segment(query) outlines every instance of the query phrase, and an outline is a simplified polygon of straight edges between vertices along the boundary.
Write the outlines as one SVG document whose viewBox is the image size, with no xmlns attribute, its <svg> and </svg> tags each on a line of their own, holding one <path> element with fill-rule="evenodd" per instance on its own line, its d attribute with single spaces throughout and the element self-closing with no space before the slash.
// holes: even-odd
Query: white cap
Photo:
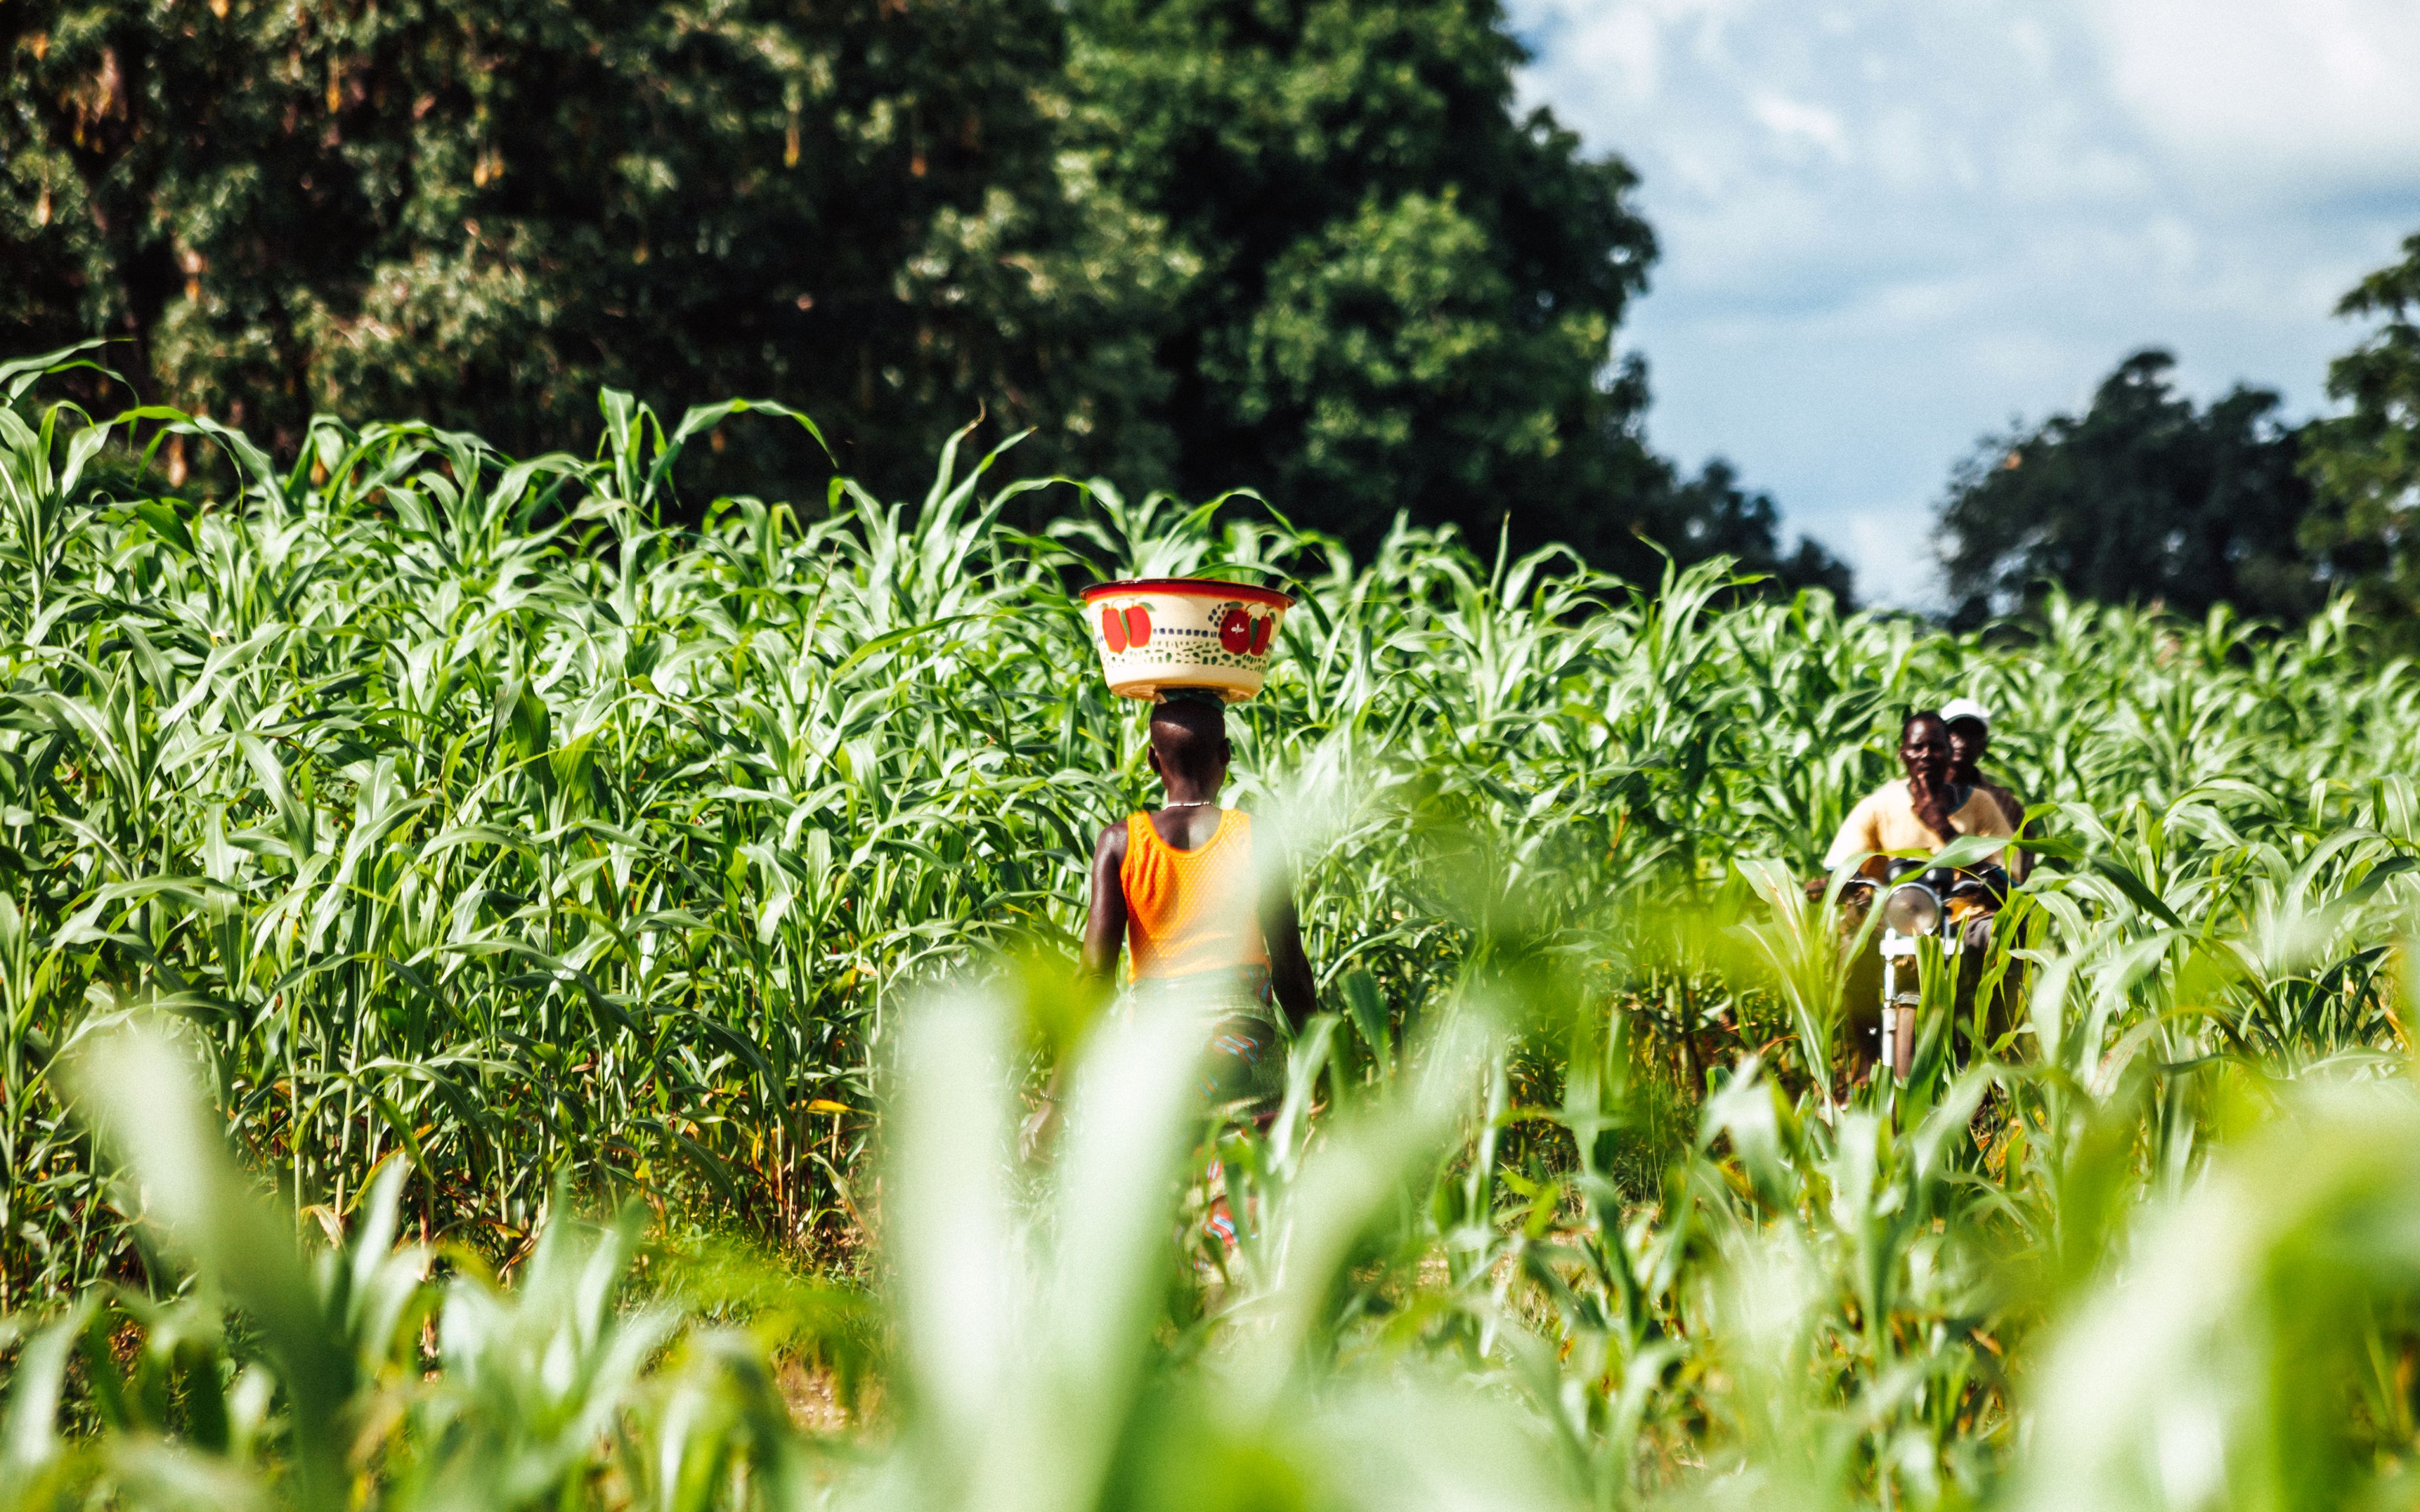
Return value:
<svg viewBox="0 0 2420 1512">
<path fill-rule="evenodd" d="M 1938 712 L 1945 723 L 1964 719 L 1973 719 L 1984 725 L 1988 731 L 1991 717 L 1985 705 L 1971 698 L 1960 697 L 1942 706 Z"/>
</svg>

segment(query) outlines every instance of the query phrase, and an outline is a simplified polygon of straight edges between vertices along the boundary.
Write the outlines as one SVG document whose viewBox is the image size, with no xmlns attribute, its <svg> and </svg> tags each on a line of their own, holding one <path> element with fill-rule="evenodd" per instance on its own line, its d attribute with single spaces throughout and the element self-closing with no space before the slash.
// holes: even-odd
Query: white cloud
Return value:
<svg viewBox="0 0 2420 1512">
<path fill-rule="evenodd" d="M 1767 93 L 1752 98 L 1749 108 L 1755 118 L 1784 146 L 1805 143 L 1816 146 L 1835 160 L 1847 157 L 1846 133 L 1839 117 L 1828 109 Z"/>
<path fill-rule="evenodd" d="M 2246 172 L 2267 177 L 2288 193 L 2411 186 L 2413 162 L 2420 158 L 2420 6 L 2402 0 L 2133 0 L 2087 9 L 2107 48 L 2117 92 L 2173 159 L 2196 173 L 2240 183 Z"/>
<path fill-rule="evenodd" d="M 1834 548 L 1848 559 L 1863 563 L 1856 587 L 1861 599 L 1908 606 L 1933 606 L 1947 601 L 1938 565 L 1911 544 L 1920 547 L 1928 522 L 1887 508 L 1876 508 L 1850 516 Z"/>
<path fill-rule="evenodd" d="M 1559 54 L 1573 73 L 1594 77 L 1601 85 L 1637 99 L 1653 99 L 1661 79 L 1662 40 L 1657 21 L 1642 8 L 1626 8 L 1576 31 L 1563 45 Z"/>
<path fill-rule="evenodd" d="M 2325 360 L 2352 338 L 2326 317 L 2335 299 L 2420 220 L 2420 0 L 1871 0 L 1819 7 L 1804 0 L 1510 0 L 1515 25 L 1539 50 L 1523 89 L 1643 173 L 1641 202 L 1665 255 L 1622 338 L 1651 360 L 1655 442 L 1688 460 L 1719 451 L 1858 566 L 1868 591 L 1887 597 L 1924 594 L 1923 532 L 1952 463 L 1981 433 L 2081 401 L 2123 355 L 2143 345 L 2170 345 L 2188 386 L 2210 393 L 2241 378 L 2280 387 L 2304 410 L 2319 404 Z"/>
</svg>

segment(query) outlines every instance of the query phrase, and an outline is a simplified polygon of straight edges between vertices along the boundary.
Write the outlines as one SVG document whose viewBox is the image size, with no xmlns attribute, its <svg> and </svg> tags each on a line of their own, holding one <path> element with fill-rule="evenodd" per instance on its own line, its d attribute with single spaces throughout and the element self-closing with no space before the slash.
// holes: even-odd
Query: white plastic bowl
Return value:
<svg viewBox="0 0 2420 1512">
<path fill-rule="evenodd" d="M 1255 586 L 1207 579 L 1158 579 L 1103 583 L 1084 590 L 1085 616 L 1111 691 L 1120 696 L 1153 702 L 1176 688 L 1213 688 L 1229 703 L 1249 699 L 1263 687 L 1281 618 L 1295 601 L 1287 594 Z"/>
</svg>

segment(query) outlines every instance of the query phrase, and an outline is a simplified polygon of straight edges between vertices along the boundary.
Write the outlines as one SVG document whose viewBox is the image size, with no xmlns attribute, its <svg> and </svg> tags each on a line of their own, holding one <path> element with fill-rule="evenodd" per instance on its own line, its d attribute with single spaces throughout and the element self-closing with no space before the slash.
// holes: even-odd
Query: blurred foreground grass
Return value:
<svg viewBox="0 0 2420 1512">
<path fill-rule="evenodd" d="M 0 1427 L 0 1507 L 904 1507 L 929 1508 L 2328 1507 L 2412 1504 L 2413 1295 L 2420 1262 L 2420 1089 L 2401 1067 L 2212 1080 L 2198 1126 L 2216 1149 L 2185 1162 L 2161 1130 L 2155 1072 L 2127 1070 L 2096 1092 L 2069 1062 L 1971 1070 L 1930 1105 L 1790 1102 L 1753 1061 L 1721 1083 L 1657 1203 L 1625 1205 L 1589 1164 L 1543 1182 L 1475 1180 L 1512 1113 L 1586 1132 L 1621 1117 L 1614 1102 L 1515 1111 L 1502 1101 L 1512 1024 L 1540 1009 L 1471 980 L 1421 1043 L 1359 1079 L 1333 1074 L 1338 1020 L 1322 1017 L 1296 1047 L 1287 1108 L 1263 1134 L 1206 1120 L 1195 1094 L 1198 1033 L 1177 1018 L 1103 1021 L 1063 1068 L 1064 1112 L 1047 1149 L 1022 1149 L 1024 1014 L 1009 991 L 940 993 L 904 1016 L 875 1293 L 835 1292 L 735 1257 L 708 1266 L 644 1252 L 636 1208 L 606 1225 L 553 1218 L 505 1285 L 467 1256 L 396 1242 L 401 1167 L 383 1172 L 342 1245 L 298 1244 L 294 1214 L 229 1161 L 196 1094 L 192 1035 L 152 1021 L 91 1037 L 72 1057 L 83 1108 L 125 1171 L 125 1198 L 189 1284 L 172 1300 L 105 1288 L 23 1332 Z M 1244 1234 L 1230 1253 L 1199 1227 L 1202 1160 L 1217 1148 Z M 782 1388 L 806 1366 L 837 1376 L 847 1412 L 803 1420 Z"/>
</svg>

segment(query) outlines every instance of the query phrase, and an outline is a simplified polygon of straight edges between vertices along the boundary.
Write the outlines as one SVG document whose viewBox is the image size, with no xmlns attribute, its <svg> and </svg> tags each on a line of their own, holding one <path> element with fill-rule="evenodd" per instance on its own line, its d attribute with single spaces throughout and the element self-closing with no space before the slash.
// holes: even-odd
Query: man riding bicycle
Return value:
<svg viewBox="0 0 2420 1512">
<path fill-rule="evenodd" d="M 1927 871 L 1925 860 L 1888 854 L 1913 852 L 1935 856 L 1960 838 L 2013 839 L 2015 826 L 1996 790 L 1957 779 L 1948 723 L 1937 710 L 1912 712 L 1902 723 L 1899 753 L 1904 775 L 1860 800 L 1843 824 L 1823 858 L 1827 872 L 1858 858 L 1859 876 L 1873 885 Z M 1955 885 L 1971 912 L 1963 921 L 1956 998 L 1962 1019 L 1971 1007 L 1993 910 L 2007 881 L 2005 847 L 1971 859 L 1938 889 L 1947 892 Z M 1845 991 L 1853 1064 L 1862 1072 L 1874 1059 L 1873 1042 L 1882 1025 L 1882 960 L 1877 950 L 1865 950 L 1851 962 Z M 1897 1068 L 1903 1074 L 1912 1039 L 1912 1009 L 1901 1008 Z M 1809 892 L 1820 893 L 1823 880 L 1809 883 Z"/>
</svg>

